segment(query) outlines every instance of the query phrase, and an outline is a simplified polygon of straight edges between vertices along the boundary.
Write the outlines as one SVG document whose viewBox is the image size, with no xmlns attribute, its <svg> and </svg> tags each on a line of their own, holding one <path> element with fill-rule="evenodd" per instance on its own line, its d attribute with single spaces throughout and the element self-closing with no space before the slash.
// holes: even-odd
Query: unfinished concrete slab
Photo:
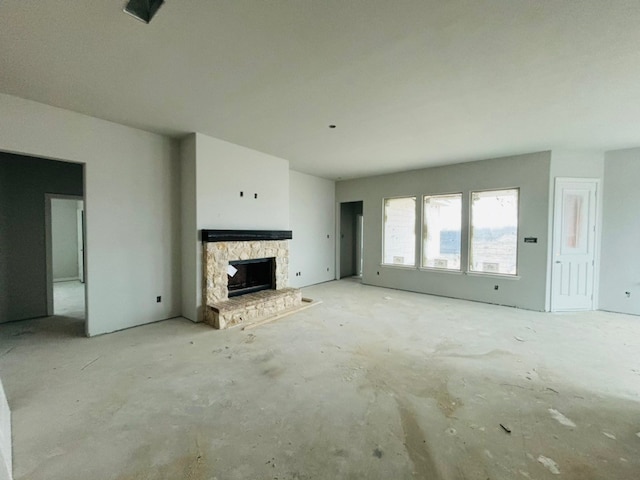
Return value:
<svg viewBox="0 0 640 480">
<path fill-rule="evenodd" d="M 249 479 L 509 479 L 634 479 L 640 477 L 640 322 L 637 317 L 601 312 L 546 314 L 365 286 L 349 279 L 303 289 L 303 294 L 324 303 L 251 331 L 217 331 L 179 318 L 96 338 L 83 339 L 70 319 L 58 324 L 46 319 L 0 325 L 1 375 L 13 413 L 14 471 L 16 480 Z"/>
</svg>

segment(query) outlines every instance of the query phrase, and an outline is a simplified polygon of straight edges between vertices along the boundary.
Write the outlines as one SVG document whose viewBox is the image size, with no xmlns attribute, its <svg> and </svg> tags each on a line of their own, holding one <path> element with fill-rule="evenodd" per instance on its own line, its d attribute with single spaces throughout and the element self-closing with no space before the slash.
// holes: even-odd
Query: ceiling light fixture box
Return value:
<svg viewBox="0 0 640 480">
<path fill-rule="evenodd" d="M 129 0 L 124 8 L 124 12 L 148 24 L 155 15 L 159 9 L 164 4 L 164 0 Z"/>
</svg>

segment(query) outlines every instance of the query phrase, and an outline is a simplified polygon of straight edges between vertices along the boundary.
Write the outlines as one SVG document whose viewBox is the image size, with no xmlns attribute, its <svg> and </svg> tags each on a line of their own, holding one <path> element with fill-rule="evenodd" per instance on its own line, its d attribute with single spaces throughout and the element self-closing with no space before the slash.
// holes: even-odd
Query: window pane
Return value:
<svg viewBox="0 0 640 480">
<path fill-rule="evenodd" d="M 561 254 L 586 254 L 588 250 L 588 214 L 589 190 L 564 190 L 562 221 L 562 239 Z"/>
<path fill-rule="evenodd" d="M 471 223 L 470 271 L 515 275 L 517 271 L 517 242 L 518 220 L 518 189 L 478 192 L 472 192 Z"/>
<path fill-rule="evenodd" d="M 384 199 L 384 228 L 383 259 L 383 264 L 390 264 L 411 266 L 415 266 L 415 243 L 416 197 L 407 197 L 403 198 Z"/>
<path fill-rule="evenodd" d="M 453 194 L 451 195 L 425 196 L 423 212 L 423 232 L 422 267 L 428 267 L 456 270 L 460 270 L 461 226 L 461 218 L 462 194 Z"/>
</svg>

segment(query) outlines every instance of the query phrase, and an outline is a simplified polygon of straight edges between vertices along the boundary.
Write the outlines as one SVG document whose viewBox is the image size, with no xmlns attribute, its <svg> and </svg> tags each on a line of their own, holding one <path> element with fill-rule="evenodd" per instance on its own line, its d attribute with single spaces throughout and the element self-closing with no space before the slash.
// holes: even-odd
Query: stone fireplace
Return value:
<svg viewBox="0 0 640 480">
<path fill-rule="evenodd" d="M 232 230 L 202 230 L 203 254 L 203 298 L 205 302 L 204 320 L 215 328 L 221 329 L 245 323 L 250 323 L 279 314 L 299 306 L 302 302 L 300 290 L 288 288 L 289 241 L 292 237 L 292 231 Z"/>
</svg>

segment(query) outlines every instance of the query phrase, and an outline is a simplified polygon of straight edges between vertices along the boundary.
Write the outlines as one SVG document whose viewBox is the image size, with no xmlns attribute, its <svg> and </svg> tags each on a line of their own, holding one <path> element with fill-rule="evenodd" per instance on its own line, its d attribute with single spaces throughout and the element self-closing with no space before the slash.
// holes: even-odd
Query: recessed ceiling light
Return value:
<svg viewBox="0 0 640 480">
<path fill-rule="evenodd" d="M 129 0 L 124 8 L 124 12 L 148 24 L 163 4 L 165 0 Z"/>
<path fill-rule="evenodd" d="M 336 127 L 337 126 L 332 124 L 330 125 L 329 126 L 330 129 L 335 129 Z"/>
</svg>

